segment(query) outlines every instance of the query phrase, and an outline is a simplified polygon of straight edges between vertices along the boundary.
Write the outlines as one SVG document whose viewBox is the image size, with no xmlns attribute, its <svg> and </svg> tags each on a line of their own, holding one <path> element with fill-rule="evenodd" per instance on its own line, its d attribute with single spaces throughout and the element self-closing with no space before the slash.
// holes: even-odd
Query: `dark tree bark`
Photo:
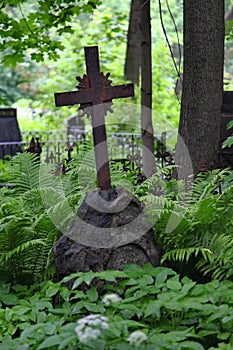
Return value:
<svg viewBox="0 0 233 350">
<path fill-rule="evenodd" d="M 146 0 L 140 0 L 140 17 L 141 39 L 141 127 L 142 133 L 143 153 L 143 171 L 147 178 L 151 176 L 155 171 L 154 144 L 154 134 L 152 120 L 152 71 L 151 48 L 151 28 L 150 5 L 150 1 Z"/>
<path fill-rule="evenodd" d="M 184 0 L 184 66 L 183 89 L 178 140 L 176 150 L 176 164 L 181 166 L 178 176 L 181 178 L 185 178 L 189 175 L 198 173 L 201 165 L 209 169 L 217 168 L 218 162 L 218 157 L 221 115 L 223 83 L 224 45 L 224 0 Z"/>
<path fill-rule="evenodd" d="M 130 80 L 134 83 L 139 84 L 140 61 L 140 29 L 139 25 L 140 11 L 140 5 L 139 0 L 132 0 L 131 5 L 129 23 L 127 38 L 127 49 L 126 53 L 125 72 L 125 77 Z"/>
<path fill-rule="evenodd" d="M 150 1 L 146 0 L 132 0 L 131 3 L 130 19 L 129 24 L 125 71 L 125 76 L 134 83 L 138 83 L 139 79 L 139 72 L 141 67 L 141 125 L 143 149 L 142 153 L 143 161 L 143 171 L 147 178 L 151 176 L 155 171 L 154 144 L 152 119 L 152 115 L 151 111 L 152 107 L 152 76 L 151 53 L 151 29 L 150 6 Z"/>
</svg>

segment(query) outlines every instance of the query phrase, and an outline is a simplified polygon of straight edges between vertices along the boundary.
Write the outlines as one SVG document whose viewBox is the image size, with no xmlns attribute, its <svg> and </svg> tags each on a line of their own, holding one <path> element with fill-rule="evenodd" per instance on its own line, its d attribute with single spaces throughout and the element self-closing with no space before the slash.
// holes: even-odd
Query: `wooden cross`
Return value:
<svg viewBox="0 0 233 350">
<path fill-rule="evenodd" d="M 107 73 L 105 77 L 100 71 L 98 49 L 97 45 L 92 47 L 85 47 L 85 58 L 87 70 L 87 74 L 84 74 L 83 78 L 79 77 L 75 78 L 79 81 L 78 91 L 55 93 L 55 103 L 57 107 L 77 104 L 81 104 L 80 108 L 84 108 L 89 106 L 93 106 L 88 110 L 91 116 L 95 155 L 97 175 L 98 185 L 101 190 L 111 189 L 111 184 L 108 154 L 105 121 L 105 116 L 107 107 L 106 103 L 111 103 L 112 99 L 134 96 L 134 88 L 133 84 L 127 84 L 110 87 L 111 81 L 107 79 L 111 73 Z"/>
</svg>

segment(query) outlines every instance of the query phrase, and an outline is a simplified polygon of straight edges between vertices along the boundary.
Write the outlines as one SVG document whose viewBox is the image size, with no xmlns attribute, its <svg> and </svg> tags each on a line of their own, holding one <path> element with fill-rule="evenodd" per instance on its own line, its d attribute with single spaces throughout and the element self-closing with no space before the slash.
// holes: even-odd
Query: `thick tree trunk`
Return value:
<svg viewBox="0 0 233 350">
<path fill-rule="evenodd" d="M 141 127 L 142 131 L 143 155 L 143 171 L 147 178 L 151 176 L 155 171 L 154 146 L 154 134 L 152 122 L 152 73 L 151 50 L 151 29 L 150 6 L 150 1 L 146 0 L 140 0 L 140 17 L 141 39 Z"/>
<path fill-rule="evenodd" d="M 176 150 L 176 164 L 181 166 L 178 173 L 179 178 L 185 178 L 189 175 L 198 173 L 200 166 L 204 165 L 208 169 L 212 169 L 217 167 L 218 159 L 221 113 L 223 82 L 224 46 L 224 0 L 184 0 L 184 66 L 183 89 L 178 140 Z"/>
</svg>

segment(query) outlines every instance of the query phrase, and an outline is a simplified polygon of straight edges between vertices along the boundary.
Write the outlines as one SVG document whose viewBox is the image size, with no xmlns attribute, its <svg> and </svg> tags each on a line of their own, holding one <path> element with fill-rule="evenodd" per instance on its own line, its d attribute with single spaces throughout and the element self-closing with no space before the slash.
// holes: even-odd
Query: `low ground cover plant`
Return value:
<svg viewBox="0 0 233 350">
<path fill-rule="evenodd" d="M 232 294 L 233 282 L 229 281 L 220 282 L 216 280 L 205 284 L 199 284 L 186 277 L 181 278 L 177 273 L 170 269 L 162 267 L 155 268 L 148 264 L 142 267 L 135 265 L 127 265 L 123 271 L 113 271 L 78 273 L 65 278 L 62 282 L 66 282 L 75 277 L 74 289 L 68 290 L 61 282 L 55 283 L 49 281 L 33 284 L 29 289 L 25 286 L 19 285 L 1 284 L 0 300 L 1 304 L 0 315 L 0 341 L 2 350 L 41 349 L 61 349 L 134 350 L 195 349 L 199 350 L 208 349 L 231 349 L 233 345 L 232 329 L 233 325 L 233 298 Z M 96 278 L 107 281 L 109 284 L 97 291 Z M 86 293 L 79 289 L 84 282 L 86 286 Z"/>
</svg>

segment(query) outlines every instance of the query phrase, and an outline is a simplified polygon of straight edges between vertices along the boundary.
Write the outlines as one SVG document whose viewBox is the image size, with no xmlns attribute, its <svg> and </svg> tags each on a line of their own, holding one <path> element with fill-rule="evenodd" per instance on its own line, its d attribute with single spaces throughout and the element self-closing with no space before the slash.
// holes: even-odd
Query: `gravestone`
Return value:
<svg viewBox="0 0 233 350">
<path fill-rule="evenodd" d="M 112 99 L 133 96 L 134 92 L 133 84 L 126 84 L 112 87 L 109 78 L 110 73 L 104 74 L 100 72 L 98 51 L 98 47 L 85 47 L 85 53 L 87 72 L 83 77 L 76 77 L 79 82 L 77 91 L 55 93 L 56 106 L 61 106 L 79 104 L 84 113 L 91 116 L 98 185 L 98 189 L 88 192 L 71 227 L 55 245 L 54 252 L 57 275 L 59 279 L 74 272 L 91 270 L 96 271 L 122 269 L 125 264 L 137 264 L 142 265 L 149 263 L 156 267 L 160 264 L 161 250 L 155 242 L 152 226 L 147 219 L 144 206 L 139 200 L 122 188 L 113 189 L 111 185 L 106 132 L 104 117 L 112 104 Z"/>
<path fill-rule="evenodd" d="M 224 91 L 223 94 L 222 117 L 221 115 L 220 141 L 221 145 L 229 136 L 233 135 L 233 128 L 232 128 L 228 130 L 227 128 L 227 124 L 231 121 L 233 120 L 233 91 Z M 228 167 L 233 168 L 233 146 L 229 147 L 227 147 L 223 149 L 220 149 L 220 154 L 219 159 L 221 168 L 225 168 Z"/>
<path fill-rule="evenodd" d="M 0 159 L 3 159 L 6 155 L 12 156 L 16 154 L 17 152 L 21 152 L 21 148 L 20 145 L 10 144 L 11 142 L 14 143 L 20 143 L 22 140 L 20 131 L 17 119 L 17 110 L 13 108 L 4 108 L 0 109 L 0 143 L 6 143 L 0 146 Z"/>
<path fill-rule="evenodd" d="M 76 115 L 73 115 L 67 119 L 66 118 L 67 132 L 67 136 L 69 139 L 70 135 L 72 137 L 74 141 L 79 141 L 85 133 L 85 124 L 83 118 L 78 114 L 74 114 Z"/>
</svg>

